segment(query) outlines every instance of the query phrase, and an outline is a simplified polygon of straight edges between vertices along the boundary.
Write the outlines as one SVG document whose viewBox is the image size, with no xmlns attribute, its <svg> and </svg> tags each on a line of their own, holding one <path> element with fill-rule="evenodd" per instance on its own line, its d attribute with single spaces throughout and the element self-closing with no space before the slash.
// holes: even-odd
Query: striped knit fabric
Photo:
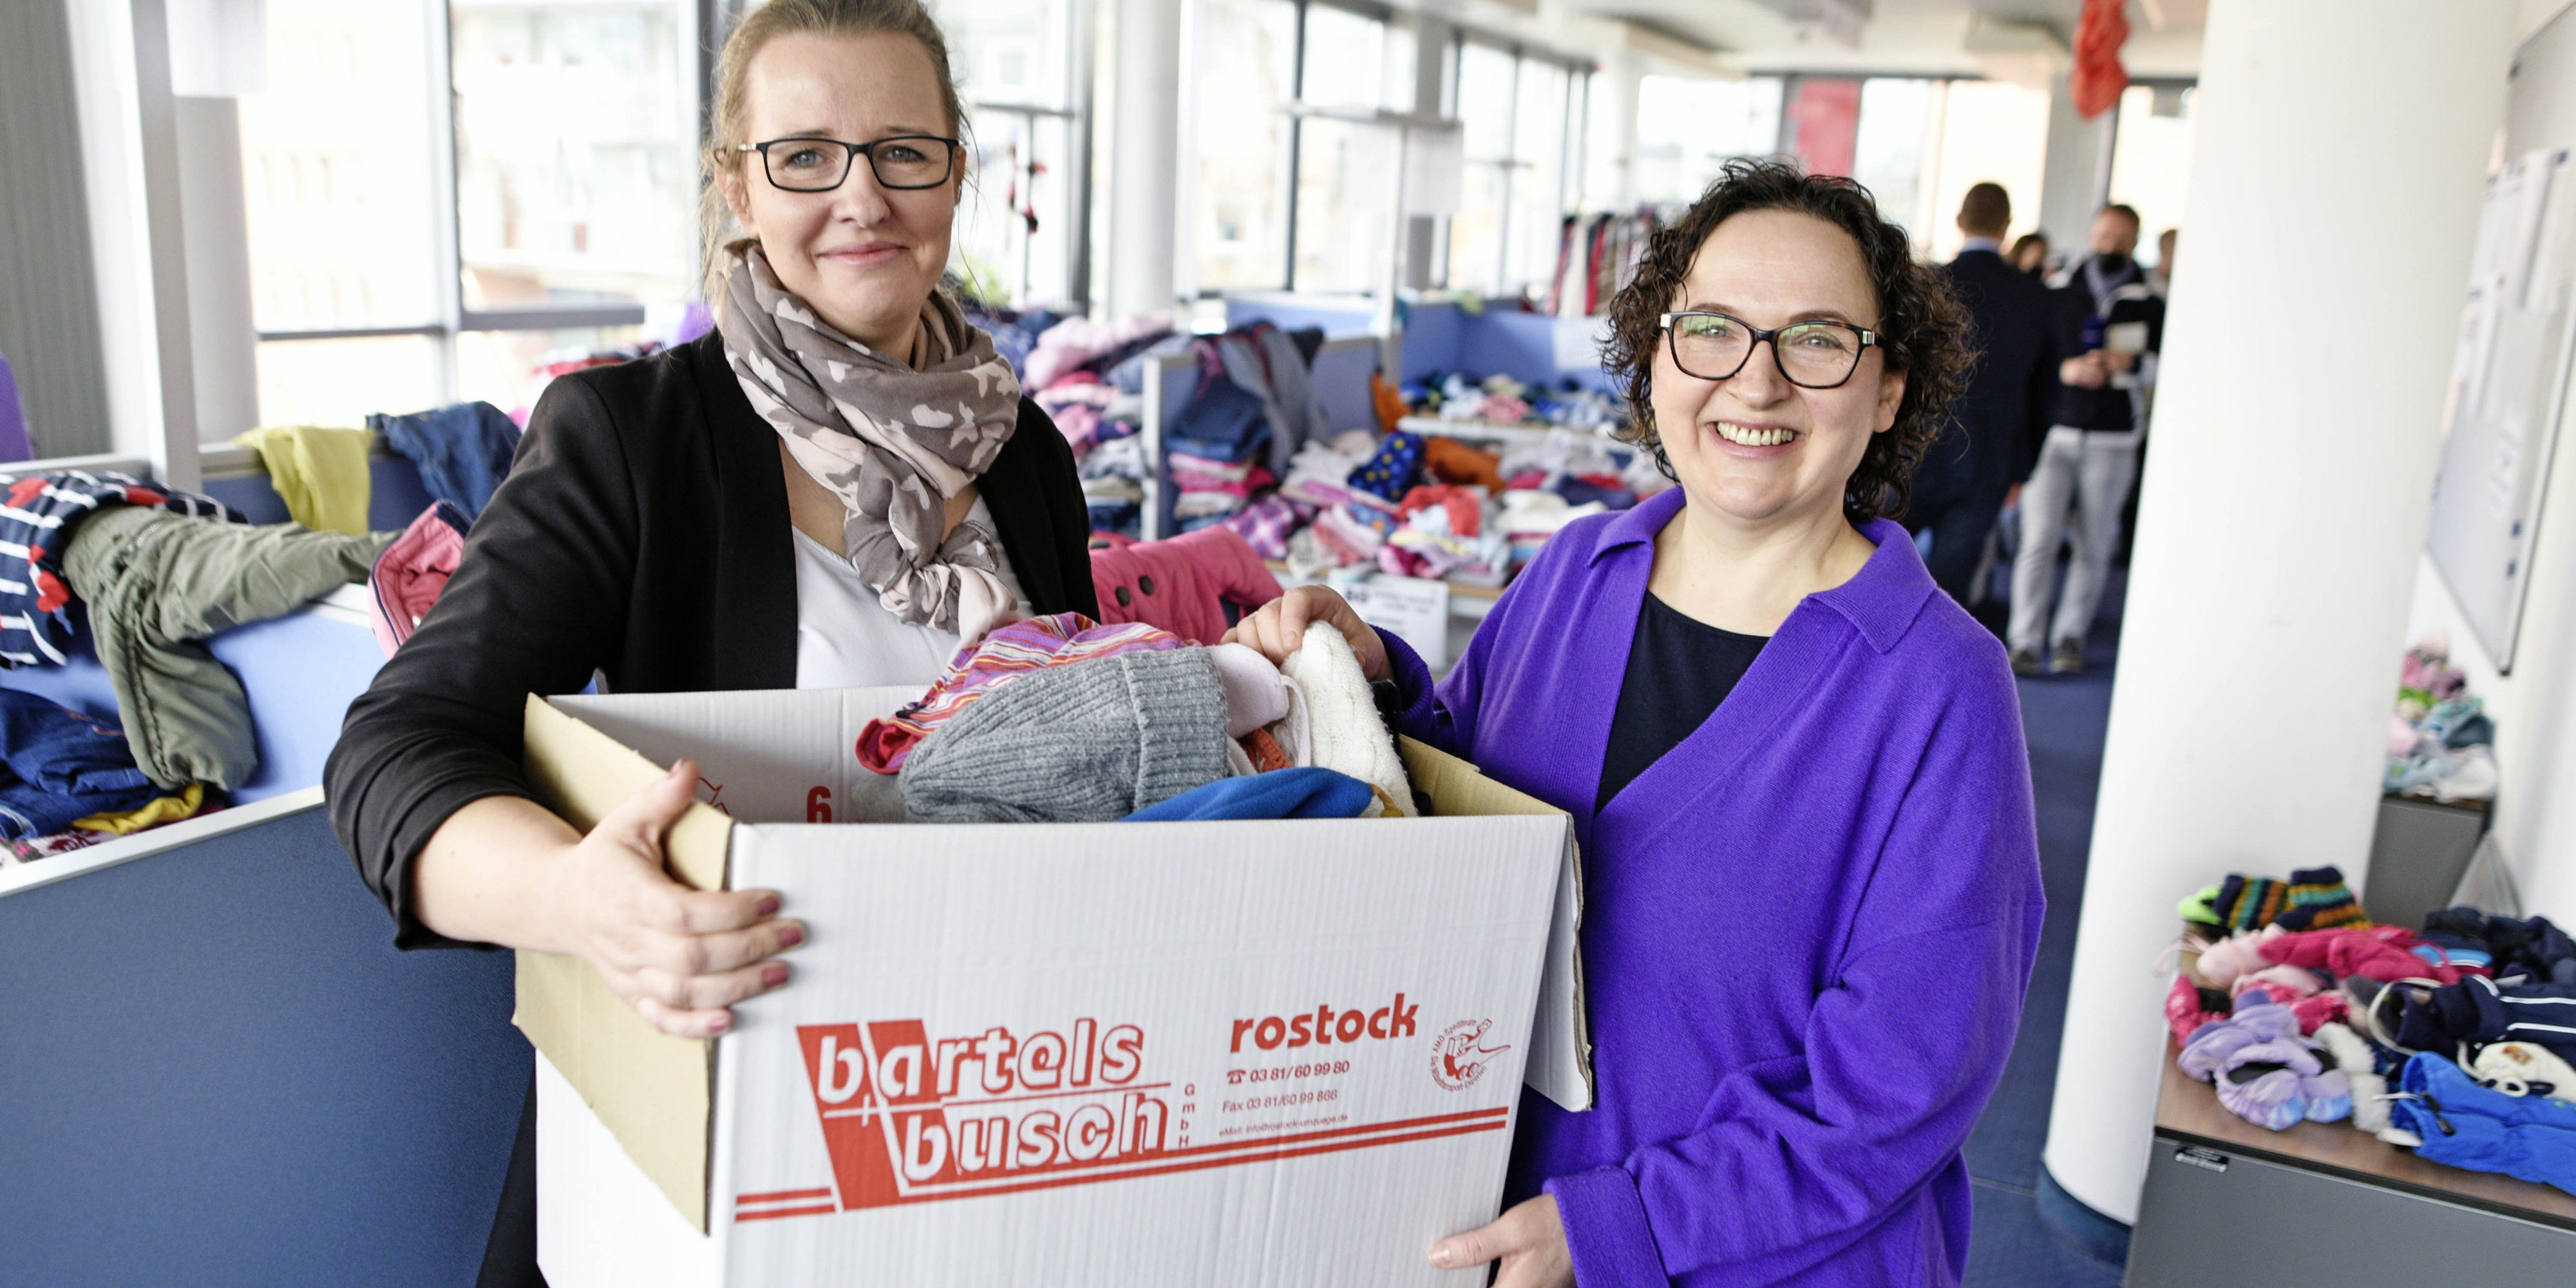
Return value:
<svg viewBox="0 0 2576 1288">
<path fill-rule="evenodd" d="M 2371 923 L 2363 907 L 2354 895 L 2337 866 L 2326 866 L 2314 869 L 2295 870 L 2290 875 L 2282 910 L 2276 918 L 2277 923 L 2292 931 L 2354 927 L 2368 927 Z"/>
<path fill-rule="evenodd" d="M 1179 637 L 1141 622 L 1103 626 L 1076 612 L 1022 620 L 992 631 L 981 643 L 961 648 L 944 676 L 919 700 L 889 718 L 872 719 L 857 741 L 857 756 L 868 769 L 881 774 L 896 774 L 913 750 L 939 726 L 1018 674 L 1133 652 L 1164 651 L 1187 646 Z"/>
<path fill-rule="evenodd" d="M 2213 904 L 2223 926 L 2231 930 L 2255 930 L 2270 924 L 2284 908 L 2287 886 L 2275 878 L 2229 874 Z"/>
<path fill-rule="evenodd" d="M 61 561 L 78 521 L 106 506 L 133 505 L 161 508 L 191 516 L 232 517 L 224 506 L 206 497 L 162 489 L 134 476 L 108 471 L 55 470 L 26 474 L 0 473 L 0 598 L 0 661 L 10 666 L 51 665 L 65 662 L 71 626 L 67 608 L 73 594 L 61 574 Z"/>
</svg>

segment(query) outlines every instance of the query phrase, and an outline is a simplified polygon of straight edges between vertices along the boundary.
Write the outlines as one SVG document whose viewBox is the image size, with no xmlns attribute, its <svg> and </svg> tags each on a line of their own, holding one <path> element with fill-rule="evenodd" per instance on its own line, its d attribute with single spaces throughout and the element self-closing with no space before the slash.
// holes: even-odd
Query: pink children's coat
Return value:
<svg viewBox="0 0 2576 1288">
<path fill-rule="evenodd" d="M 380 553 L 370 575 L 372 627 L 388 658 L 411 636 L 459 565 L 469 520 L 452 502 L 440 500 L 421 513 L 397 540 Z"/>
<path fill-rule="evenodd" d="M 1229 628 L 1227 604 L 1245 613 L 1281 596 L 1282 588 L 1253 548 L 1238 532 L 1219 526 L 1167 539 L 1091 551 L 1092 571 L 1103 623 L 1146 622 L 1196 644 L 1215 644 Z"/>
</svg>

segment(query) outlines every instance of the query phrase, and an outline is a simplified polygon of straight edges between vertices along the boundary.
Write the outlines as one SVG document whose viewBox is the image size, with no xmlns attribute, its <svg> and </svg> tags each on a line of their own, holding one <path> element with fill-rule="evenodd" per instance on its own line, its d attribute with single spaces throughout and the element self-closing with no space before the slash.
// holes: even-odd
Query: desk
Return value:
<svg viewBox="0 0 2576 1288">
<path fill-rule="evenodd" d="M 2223 1109 L 2210 1086 L 2194 1081 L 2176 1067 L 2168 1044 L 2154 1128 L 2155 1137 L 2128 1269 L 2128 1288 L 2196 1287 L 2248 1275 L 2349 1288 L 2412 1288 L 2457 1277 L 2470 1266 L 2476 1277 L 2501 1282 L 2564 1282 L 2576 1258 L 2576 1197 L 2551 1187 L 2431 1163 L 2344 1124 L 2301 1123 L 2284 1132 L 2269 1132 Z"/>
</svg>

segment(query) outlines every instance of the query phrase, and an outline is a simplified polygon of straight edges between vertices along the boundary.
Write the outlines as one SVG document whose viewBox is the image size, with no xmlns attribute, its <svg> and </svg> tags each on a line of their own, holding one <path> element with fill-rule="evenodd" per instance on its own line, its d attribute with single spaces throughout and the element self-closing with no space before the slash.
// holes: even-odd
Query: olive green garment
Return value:
<svg viewBox="0 0 2576 1288">
<path fill-rule="evenodd" d="M 88 517 L 76 529 L 63 562 L 73 592 L 87 603 L 94 647 L 110 678 L 136 762 L 155 784 L 174 791 L 193 781 L 231 790 L 250 780 L 258 767 L 254 729 L 245 693 L 236 677 L 198 641 L 241 624 L 278 617 L 343 583 L 366 580 L 376 556 L 398 533 L 355 535 L 311 531 L 296 523 L 250 526 L 138 507 L 115 507 Z"/>
</svg>

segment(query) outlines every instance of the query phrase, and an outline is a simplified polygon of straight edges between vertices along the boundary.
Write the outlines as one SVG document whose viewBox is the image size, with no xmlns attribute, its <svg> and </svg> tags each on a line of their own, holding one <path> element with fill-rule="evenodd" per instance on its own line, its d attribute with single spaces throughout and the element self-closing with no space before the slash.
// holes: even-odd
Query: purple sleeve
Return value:
<svg viewBox="0 0 2576 1288">
<path fill-rule="evenodd" d="M 1618 1165 L 1552 1179 L 1578 1278 L 1583 1287 L 1665 1283 L 1665 1278 L 1761 1259 L 1767 1271 L 1816 1264 L 1873 1235 L 1893 1211 L 1955 1158 L 2002 1074 L 2016 1031 L 2044 914 L 2026 755 L 2011 685 L 1987 682 L 1956 702 L 1933 735 L 1880 851 L 1841 966 L 1810 1012 L 1799 1053 L 1742 1067 L 1720 1082 L 1695 1132 L 1641 1147 Z"/>
</svg>

